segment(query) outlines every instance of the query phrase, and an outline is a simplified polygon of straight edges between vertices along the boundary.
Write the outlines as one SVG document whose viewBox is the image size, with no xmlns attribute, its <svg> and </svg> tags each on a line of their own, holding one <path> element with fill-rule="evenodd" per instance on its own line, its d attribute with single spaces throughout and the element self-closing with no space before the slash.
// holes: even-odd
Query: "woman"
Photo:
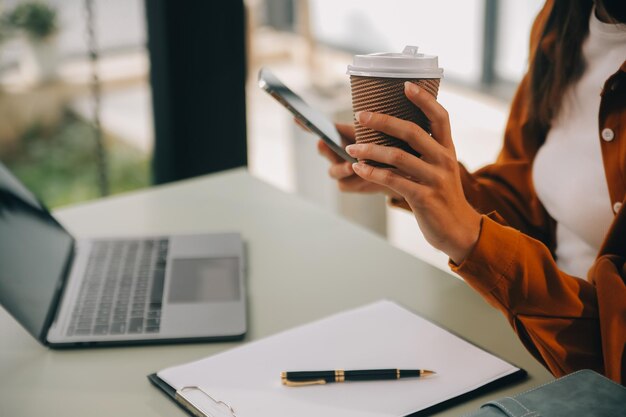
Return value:
<svg viewBox="0 0 626 417">
<path fill-rule="evenodd" d="M 622 209 L 626 191 L 626 23 L 626 11 L 623 1 L 603 0 L 590 1 L 548 0 L 532 26 L 529 70 L 515 96 L 505 134 L 504 145 L 496 162 L 472 174 L 457 163 L 447 111 L 431 96 L 408 82 L 404 93 L 431 121 L 432 137 L 412 123 L 380 114 L 364 112 L 355 115 L 361 124 L 396 137 L 406 142 L 423 157 L 418 158 L 398 149 L 368 144 L 351 145 L 346 148 L 349 154 L 361 160 L 373 160 L 398 167 L 394 171 L 360 163 L 352 165 L 342 162 L 320 140 L 319 149 L 332 163 L 330 174 L 344 191 L 372 192 L 381 191 L 390 195 L 392 204 L 411 210 L 428 242 L 450 256 L 450 268 L 505 314 L 527 349 L 557 377 L 582 368 L 591 368 L 622 384 L 626 383 L 626 209 Z M 353 142 L 353 128 L 340 124 L 341 135 Z"/>
</svg>

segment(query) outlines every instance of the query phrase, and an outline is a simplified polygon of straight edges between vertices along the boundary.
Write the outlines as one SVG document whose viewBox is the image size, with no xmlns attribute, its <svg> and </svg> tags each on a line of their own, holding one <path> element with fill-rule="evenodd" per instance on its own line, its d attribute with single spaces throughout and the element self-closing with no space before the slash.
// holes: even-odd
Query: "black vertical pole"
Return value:
<svg viewBox="0 0 626 417">
<path fill-rule="evenodd" d="M 150 58 L 155 138 L 153 162 L 154 183 L 162 183 L 246 165 L 247 161 L 245 97 L 245 26 L 243 0 L 231 0 L 219 2 L 183 0 L 145 0 Z"/>
<path fill-rule="evenodd" d="M 481 82 L 484 86 L 491 86 L 496 81 L 495 64 L 497 43 L 498 17 L 498 0 L 485 0 L 484 19 L 483 46 L 483 54 Z"/>
</svg>

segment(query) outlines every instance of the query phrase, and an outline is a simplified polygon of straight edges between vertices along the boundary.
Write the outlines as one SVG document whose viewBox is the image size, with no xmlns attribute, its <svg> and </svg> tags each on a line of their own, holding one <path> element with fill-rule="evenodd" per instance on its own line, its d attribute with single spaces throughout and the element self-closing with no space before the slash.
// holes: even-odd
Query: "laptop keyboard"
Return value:
<svg viewBox="0 0 626 417">
<path fill-rule="evenodd" d="M 168 239 L 99 241 L 94 243 L 87 265 L 86 272 L 70 322 L 67 336 L 90 335 L 111 335 L 153 333 L 159 333 L 168 246 Z"/>
</svg>

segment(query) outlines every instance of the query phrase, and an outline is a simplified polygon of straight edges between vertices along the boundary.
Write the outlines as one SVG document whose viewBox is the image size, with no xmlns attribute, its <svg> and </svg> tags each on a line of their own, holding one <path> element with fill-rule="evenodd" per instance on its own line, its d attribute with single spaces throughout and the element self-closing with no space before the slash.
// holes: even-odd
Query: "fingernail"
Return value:
<svg viewBox="0 0 626 417">
<path fill-rule="evenodd" d="M 366 124 L 371 119 L 372 115 L 372 113 L 367 111 L 359 111 L 355 113 L 355 115 L 356 119 L 362 124 Z"/>
<path fill-rule="evenodd" d="M 358 150 L 357 145 L 353 145 L 348 145 L 345 149 L 347 153 L 351 156 L 355 156 L 356 151 Z"/>
<path fill-rule="evenodd" d="M 357 162 L 355 163 L 354 164 L 353 162 L 352 167 L 355 172 L 357 171 L 360 171 L 362 168 L 361 164 Z"/>
<path fill-rule="evenodd" d="M 415 84 L 411 82 L 407 81 L 406 81 L 404 85 L 405 85 L 405 91 L 415 95 L 416 93 L 417 95 L 420 91 L 420 88 Z"/>
</svg>

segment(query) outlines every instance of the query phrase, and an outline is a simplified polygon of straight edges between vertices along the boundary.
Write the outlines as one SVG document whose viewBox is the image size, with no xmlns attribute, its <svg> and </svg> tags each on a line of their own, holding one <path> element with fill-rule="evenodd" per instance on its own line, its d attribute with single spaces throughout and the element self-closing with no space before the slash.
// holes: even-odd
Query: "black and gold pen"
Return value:
<svg viewBox="0 0 626 417">
<path fill-rule="evenodd" d="M 301 386 L 322 384 L 338 382 L 353 381 L 395 380 L 405 378 L 423 377 L 435 374 L 435 372 L 427 370 L 382 369 L 372 369 L 370 370 L 341 370 L 319 371 L 311 371 L 281 372 L 281 380 L 283 385 L 292 386 Z"/>
</svg>

